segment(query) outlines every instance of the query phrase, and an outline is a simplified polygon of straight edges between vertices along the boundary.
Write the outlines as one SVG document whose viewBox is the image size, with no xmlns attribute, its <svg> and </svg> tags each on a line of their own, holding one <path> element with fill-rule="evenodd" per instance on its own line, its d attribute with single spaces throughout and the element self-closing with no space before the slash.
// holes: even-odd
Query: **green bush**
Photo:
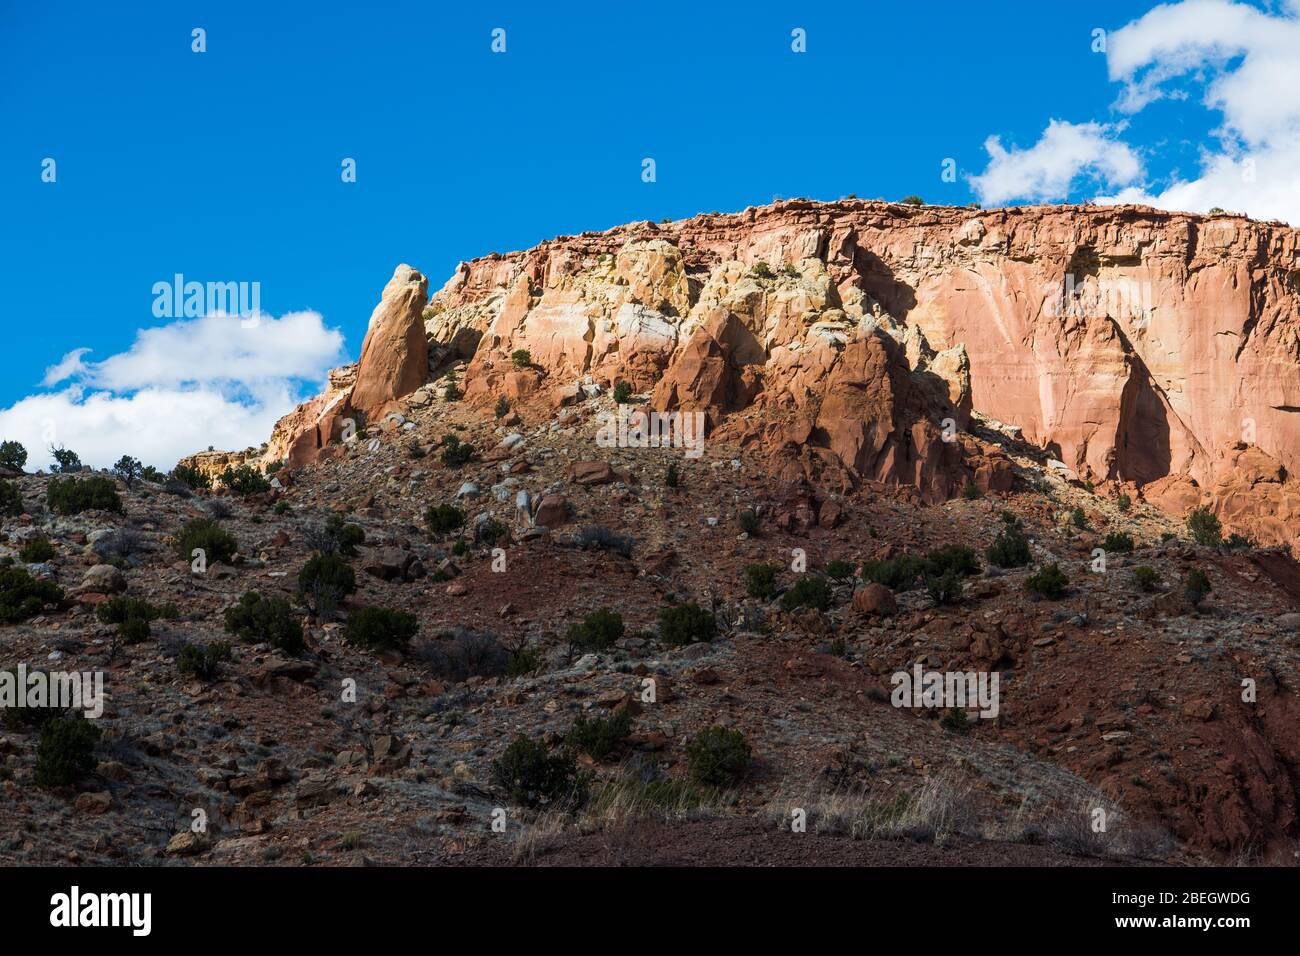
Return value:
<svg viewBox="0 0 1300 956">
<path fill-rule="evenodd" d="M 242 640 L 254 643 L 266 643 L 288 654 L 299 654 L 304 648 L 302 628 L 288 601 L 278 596 L 264 597 L 253 590 L 244 593 L 236 606 L 226 610 L 224 616 L 225 630 Z"/>
<path fill-rule="evenodd" d="M 1122 532 L 1111 532 L 1106 536 L 1101 545 L 1102 550 L 1108 553 L 1128 553 L 1134 550 L 1135 542 L 1129 534 Z"/>
<path fill-rule="evenodd" d="M 317 614 L 331 614 L 339 602 L 356 591 L 355 572 L 340 555 L 316 553 L 311 557 L 300 571 L 298 578 L 298 596 Z"/>
<path fill-rule="evenodd" d="M 944 606 L 958 603 L 961 599 L 963 592 L 963 582 L 961 574 L 952 568 L 940 574 L 927 574 L 926 579 L 926 589 L 931 599 L 936 606 Z"/>
<path fill-rule="evenodd" d="M 103 476 L 92 476 L 85 478 L 51 478 L 47 488 L 47 503 L 51 509 L 62 515 L 74 515 L 92 509 L 121 513 L 122 506 L 113 480 Z"/>
<path fill-rule="evenodd" d="M 678 467 L 676 463 L 670 463 L 666 471 L 665 478 L 665 483 L 668 488 L 677 488 L 680 484 L 680 475 Z"/>
<path fill-rule="evenodd" d="M 162 610 L 145 600 L 124 595 L 116 595 L 96 607 L 96 616 L 102 623 L 119 624 L 133 618 L 142 618 L 147 621 L 156 619 L 162 616 Z"/>
<path fill-rule="evenodd" d="M 588 778 L 579 772 L 573 754 L 562 751 L 551 754 L 544 744 L 520 734 L 492 764 L 492 776 L 494 784 L 504 790 L 512 802 L 531 807 L 547 804 L 552 806 L 573 807 L 585 802 Z"/>
<path fill-rule="evenodd" d="M 613 398 L 616 403 L 621 404 L 626 404 L 631 402 L 633 393 L 631 385 L 623 380 L 615 384 L 613 391 Z"/>
<path fill-rule="evenodd" d="M 1227 537 L 1223 542 L 1223 546 L 1229 550 L 1250 550 L 1256 547 L 1255 542 L 1248 538 L 1234 532 Z"/>
<path fill-rule="evenodd" d="M 1153 592 L 1159 585 L 1159 577 L 1157 572 L 1152 568 L 1148 566 L 1139 566 L 1133 569 L 1133 576 L 1140 590 L 1147 592 Z"/>
<path fill-rule="evenodd" d="M 228 467 L 221 473 L 220 480 L 221 484 L 233 493 L 243 497 L 264 493 L 270 490 L 270 484 L 261 471 L 246 464 L 242 464 L 234 468 Z"/>
<path fill-rule="evenodd" d="M 44 788 L 71 786 L 83 776 L 93 771 L 97 764 L 94 755 L 94 748 L 101 735 L 100 729 L 80 713 L 47 721 L 42 727 L 37 748 L 34 775 L 35 784 Z"/>
<path fill-rule="evenodd" d="M 490 518 L 475 525 L 474 532 L 475 542 L 492 546 L 508 535 L 508 530 L 507 526 L 496 518 Z"/>
<path fill-rule="evenodd" d="M 963 487 L 962 492 L 962 497 L 966 500 L 975 500 L 980 499 L 982 495 L 977 485 L 972 481 L 968 480 Z"/>
<path fill-rule="evenodd" d="M 909 554 L 902 554 L 895 558 L 886 560 L 870 560 L 863 563 L 862 576 L 864 580 L 880 583 L 896 592 L 912 590 L 925 567 L 925 559 Z"/>
<path fill-rule="evenodd" d="M 425 521 L 431 533 L 441 536 L 449 533 L 462 527 L 465 522 L 465 513 L 453 505 L 441 504 L 439 505 L 430 505 L 425 512 Z"/>
<path fill-rule="evenodd" d="M 1028 541 L 1018 525 L 1010 524 L 995 539 L 994 543 L 986 549 L 986 557 L 990 564 L 1003 568 L 1014 568 L 1026 566 L 1031 562 L 1031 556 Z"/>
<path fill-rule="evenodd" d="M 232 535 L 220 527 L 214 520 L 205 517 L 191 520 L 178 533 L 175 539 L 176 553 L 180 559 L 188 562 L 192 559 L 194 550 L 199 549 L 204 552 L 205 560 L 210 563 L 215 562 L 229 563 L 238 550 L 238 543 Z"/>
<path fill-rule="evenodd" d="M 358 525 L 346 522 L 342 515 L 335 513 L 328 516 L 323 523 L 316 524 L 309 529 L 306 538 L 309 549 L 325 554 L 334 553 L 349 557 L 356 555 L 357 547 L 365 543 L 365 531 Z"/>
<path fill-rule="evenodd" d="M 19 471 L 23 470 L 28 457 L 28 453 L 23 445 L 15 440 L 0 442 L 0 465 Z"/>
<path fill-rule="evenodd" d="M 806 574 L 799 577 L 793 586 L 782 596 L 781 607 L 788 611 L 803 607 L 826 611 L 830 607 L 833 594 L 831 585 L 827 579 L 819 575 Z"/>
<path fill-rule="evenodd" d="M 743 733 L 714 725 L 698 734 L 685 746 L 690 779 L 699 785 L 720 787 L 733 785 L 741 779 L 748 768 L 752 751 Z"/>
<path fill-rule="evenodd" d="M 151 633 L 151 625 L 148 619 L 140 617 L 132 617 L 118 624 L 118 634 L 123 644 L 132 645 L 141 643 L 148 639 Z"/>
<path fill-rule="evenodd" d="M 519 349 L 511 352 L 511 360 L 516 368 L 524 368 L 532 364 L 532 359 L 530 351 L 526 349 Z"/>
<path fill-rule="evenodd" d="M 55 460 L 55 465 L 52 470 L 59 473 L 67 474 L 79 472 L 82 468 L 82 463 L 78 455 L 72 450 L 64 448 L 50 449 L 50 453 Z"/>
<path fill-rule="evenodd" d="M 510 649 L 506 664 L 506 676 L 512 679 L 533 675 L 542 669 L 543 663 L 538 651 L 522 642 Z"/>
<path fill-rule="evenodd" d="M 1184 594 L 1191 605 L 1196 608 L 1212 590 L 1211 585 L 1206 575 L 1198 569 L 1192 569 L 1187 575 L 1183 583 Z"/>
<path fill-rule="evenodd" d="M 716 633 L 716 620 L 714 614 L 704 610 L 692 602 L 660 609 L 659 618 L 659 631 L 661 639 L 672 645 L 683 645 L 692 643 L 712 641 Z"/>
<path fill-rule="evenodd" d="M 217 641 L 207 645 L 185 644 L 177 658 L 178 669 L 182 674 L 195 677 L 205 682 L 212 682 L 218 675 L 220 663 L 232 660 L 232 650 L 229 642 Z"/>
<path fill-rule="evenodd" d="M 40 563 L 48 561 L 55 557 L 56 552 L 50 541 L 42 536 L 27 540 L 21 547 L 19 552 L 20 560 L 28 564 Z"/>
<path fill-rule="evenodd" d="M 1088 528 L 1088 521 L 1085 513 L 1082 507 L 1075 507 L 1069 511 L 1070 522 L 1076 529 L 1085 530 Z"/>
<path fill-rule="evenodd" d="M 1026 588 L 1030 591 L 1041 595 L 1052 600 L 1057 600 L 1064 596 L 1069 582 L 1067 577 L 1061 570 L 1058 564 L 1054 562 L 1042 567 L 1026 580 Z"/>
<path fill-rule="evenodd" d="M 406 649 L 420 628 L 415 614 L 374 606 L 356 608 L 350 615 L 344 630 L 344 638 L 349 644 L 373 650 Z"/>
<path fill-rule="evenodd" d="M 566 635 L 569 643 L 573 648 L 584 651 L 601 651 L 613 646 L 623 636 L 625 629 L 623 618 L 619 613 L 606 608 L 602 608 L 585 616 L 581 623 L 571 624 Z"/>
<path fill-rule="evenodd" d="M 457 435 L 447 435 L 442 442 L 441 462 L 446 466 L 454 468 L 462 466 L 472 459 L 475 451 L 473 445 L 461 441 Z"/>
<path fill-rule="evenodd" d="M 926 555 L 924 572 L 927 577 L 941 577 L 951 572 L 963 577 L 978 574 L 981 568 L 973 550 L 962 545 L 948 545 L 931 551 Z"/>
<path fill-rule="evenodd" d="M 761 279 L 770 279 L 774 278 L 774 274 L 766 261 L 759 261 L 751 270 L 751 276 Z"/>
<path fill-rule="evenodd" d="M 203 490 L 211 487 L 211 480 L 209 476 L 192 466 L 181 464 L 177 464 L 172 471 L 170 477 L 194 490 Z"/>
<path fill-rule="evenodd" d="M 1186 521 L 1188 529 L 1196 543 L 1206 546 L 1218 546 L 1221 542 L 1222 531 L 1220 520 L 1208 508 L 1200 507 L 1190 512 Z"/>
<path fill-rule="evenodd" d="M 777 566 L 765 564 L 752 564 L 745 567 L 744 571 L 747 594 L 752 597 L 765 600 L 769 599 L 775 594 Z"/>
<path fill-rule="evenodd" d="M 924 200 L 917 195 L 913 194 L 903 197 L 900 201 L 901 204 L 916 206 L 920 206 L 924 205 Z"/>
<path fill-rule="evenodd" d="M 9 516 L 16 517 L 22 515 L 24 510 L 23 496 L 17 484 L 6 480 L 0 480 L 0 516 Z"/>
<path fill-rule="evenodd" d="M 1131 507 L 1131 499 L 1129 495 L 1125 494 L 1120 494 L 1116 500 L 1117 509 L 1122 513 L 1127 513 Z"/>
<path fill-rule="evenodd" d="M 503 418 L 510 413 L 510 404 L 508 399 L 503 395 L 498 398 L 494 408 L 494 418 L 499 419 Z"/>
<path fill-rule="evenodd" d="M 965 711 L 958 708 L 954 708 L 947 711 L 940 720 L 940 725 L 946 730 L 960 736 L 966 736 L 970 730 L 970 722 Z"/>
<path fill-rule="evenodd" d="M 828 562 L 825 567 L 826 574 L 831 578 L 837 581 L 845 581 L 854 577 L 856 570 L 856 566 L 851 562 L 840 560 L 833 560 Z"/>
<path fill-rule="evenodd" d="M 584 715 L 578 717 L 567 736 L 567 742 L 579 753 L 583 753 L 598 761 L 602 760 L 621 751 L 625 745 L 631 729 L 631 715 L 627 710 L 617 712 L 607 719 L 598 717 L 589 719 Z"/>
<path fill-rule="evenodd" d="M 35 580 L 23 567 L 0 568 L 0 624 L 13 624 L 39 614 L 45 604 L 57 604 L 63 600 L 63 590 L 52 582 Z"/>
<path fill-rule="evenodd" d="M 761 529 L 761 520 L 756 512 L 751 509 L 745 509 L 739 513 L 737 518 L 740 529 L 751 537 L 755 537 L 759 536 Z"/>
</svg>

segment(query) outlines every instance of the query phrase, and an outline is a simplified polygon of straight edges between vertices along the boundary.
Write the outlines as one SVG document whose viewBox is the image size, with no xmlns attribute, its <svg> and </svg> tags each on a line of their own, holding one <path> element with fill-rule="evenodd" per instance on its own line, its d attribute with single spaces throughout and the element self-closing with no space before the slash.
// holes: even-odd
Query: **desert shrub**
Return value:
<svg viewBox="0 0 1300 956">
<path fill-rule="evenodd" d="M 102 623 L 119 624 L 133 618 L 141 618 L 147 621 L 156 619 L 162 616 L 161 609 L 142 599 L 123 595 L 116 595 L 96 607 L 96 616 Z"/>
<path fill-rule="evenodd" d="M 298 595 L 315 614 L 330 615 L 343 599 L 356 591 L 355 572 L 340 555 L 315 553 L 298 573 Z"/>
<path fill-rule="evenodd" d="M 475 544 L 485 544 L 491 547 L 508 535 L 508 529 L 504 523 L 495 518 L 488 518 L 477 523 L 474 528 Z"/>
<path fill-rule="evenodd" d="M 301 625 L 287 600 L 277 596 L 264 597 L 256 591 L 246 591 L 236 606 L 225 610 L 224 623 L 225 630 L 242 640 L 254 643 L 266 643 L 288 654 L 299 654 L 304 646 Z"/>
<path fill-rule="evenodd" d="M 494 418 L 499 419 L 503 418 L 510 413 L 510 404 L 508 399 L 503 395 L 498 398 L 494 408 Z"/>
<path fill-rule="evenodd" d="M 153 465 L 146 465 L 142 467 L 140 474 L 140 479 L 148 483 L 159 484 L 163 482 L 166 476 L 162 473 Z"/>
<path fill-rule="evenodd" d="M 459 557 L 463 557 L 470 552 L 470 547 L 467 541 L 461 540 L 456 540 L 451 547 L 452 554 Z"/>
<path fill-rule="evenodd" d="M 769 279 L 774 278 L 774 274 L 766 261 L 759 261 L 751 270 L 751 276 L 761 279 Z"/>
<path fill-rule="evenodd" d="M 9 516 L 16 517 L 22 515 L 24 510 L 23 496 L 17 484 L 6 480 L 0 480 L 0 516 Z"/>
<path fill-rule="evenodd" d="M 218 562 L 229 563 L 238 550 L 238 543 L 234 537 L 210 518 L 196 518 L 187 523 L 178 533 L 175 539 L 176 552 L 182 560 L 191 561 L 195 549 L 203 550 L 206 562 Z"/>
<path fill-rule="evenodd" d="M 579 716 L 567 736 L 567 742 L 579 753 L 583 753 L 598 761 L 620 752 L 625 745 L 631 730 L 631 714 L 624 709 L 607 718 L 598 717 L 589 719 L 584 715 Z"/>
<path fill-rule="evenodd" d="M 511 361 L 516 368 L 524 368 L 531 365 L 532 359 L 530 351 L 526 349 L 519 349 L 511 352 Z"/>
<path fill-rule="evenodd" d="M 946 730 L 957 735 L 964 736 L 968 734 L 970 729 L 970 721 L 965 711 L 959 708 L 952 708 L 945 712 L 940 721 L 940 725 Z"/>
<path fill-rule="evenodd" d="M 1027 538 L 1017 525 L 1009 524 L 986 550 L 986 557 L 990 564 L 1003 568 L 1016 568 L 1028 565 L 1032 559 Z"/>
<path fill-rule="evenodd" d="M 260 470 L 246 464 L 242 464 L 234 468 L 228 466 L 222 473 L 220 477 L 221 484 L 233 493 L 243 497 L 264 493 L 270 490 L 270 483 Z"/>
<path fill-rule="evenodd" d="M 714 614 L 701 608 L 694 601 L 661 609 L 659 616 L 659 630 L 660 638 L 669 644 L 678 645 L 712 641 L 716 634 L 716 620 Z"/>
<path fill-rule="evenodd" d="M 544 744 L 520 734 L 492 764 L 492 777 L 494 784 L 506 792 L 511 802 L 532 807 L 546 805 L 569 807 L 579 805 L 586 799 L 587 777 L 579 772 L 573 755 L 564 751 L 550 752 Z"/>
<path fill-rule="evenodd" d="M 628 536 L 621 535 L 604 526 L 585 526 L 576 534 L 576 542 L 578 546 L 585 549 L 593 546 L 627 557 L 631 556 L 635 543 L 634 539 Z"/>
<path fill-rule="evenodd" d="M 1153 592 L 1159 585 L 1159 577 L 1157 572 L 1153 568 L 1144 565 L 1134 568 L 1133 575 L 1136 583 L 1140 589 L 1145 592 Z"/>
<path fill-rule="evenodd" d="M 216 641 L 206 645 L 186 643 L 177 658 L 177 667 L 181 674 L 195 677 L 205 682 L 212 682 L 218 675 L 220 664 L 232 660 L 232 650 L 229 642 Z"/>
<path fill-rule="evenodd" d="M 63 598 L 63 590 L 52 582 L 35 580 L 23 567 L 0 568 L 0 624 L 13 624 L 39 614 L 45 604 L 58 604 Z"/>
<path fill-rule="evenodd" d="M 1108 553 L 1127 553 L 1134 550 L 1135 544 L 1131 535 L 1123 532 L 1111 532 L 1106 536 L 1101 545 L 1102 549 Z"/>
<path fill-rule="evenodd" d="M 963 592 L 963 586 L 962 575 L 954 569 L 950 569 L 940 574 L 927 574 L 925 586 L 928 594 L 936 606 L 944 606 L 958 603 L 961 599 Z"/>
<path fill-rule="evenodd" d="M 23 732 L 32 729 L 38 729 L 47 722 L 62 716 L 67 712 L 64 708 L 48 704 L 44 706 L 17 706 L 16 701 L 14 706 L 0 706 L 0 726 L 10 731 Z M 16 684 L 19 675 L 14 671 L 6 669 L 0 671 L 8 680 Z M 29 669 L 27 673 L 29 678 L 37 669 Z"/>
<path fill-rule="evenodd" d="M 119 623 L 117 629 L 119 637 L 123 644 L 132 645 L 141 643 L 149 638 L 152 628 L 149 620 L 142 617 L 131 617 Z"/>
<path fill-rule="evenodd" d="M 1125 494 L 1120 494 L 1116 500 L 1117 509 L 1122 513 L 1127 513 L 1131 507 L 1131 499 L 1129 495 Z"/>
<path fill-rule="evenodd" d="M 98 538 L 92 546 L 95 553 L 106 562 L 120 562 L 142 550 L 143 540 L 141 533 L 133 527 L 126 526 L 114 529 Z"/>
<path fill-rule="evenodd" d="M 837 581 L 845 581 L 854 577 L 856 571 L 856 567 L 852 562 L 841 560 L 832 560 L 826 563 L 825 570 L 827 575 L 831 578 Z"/>
<path fill-rule="evenodd" d="M 506 676 L 512 679 L 529 676 L 538 672 L 542 669 L 543 663 L 539 653 L 525 642 L 521 641 L 509 649 L 505 669 Z"/>
<path fill-rule="evenodd" d="M 920 206 L 924 205 L 924 200 L 917 195 L 913 194 L 903 197 L 900 201 L 901 204 L 916 206 Z"/>
<path fill-rule="evenodd" d="M 775 592 L 776 582 L 777 566 L 765 564 L 752 564 L 745 567 L 744 571 L 746 586 L 746 592 L 749 596 L 765 600 L 771 598 Z"/>
<path fill-rule="evenodd" d="M 359 607 L 351 613 L 344 629 L 344 639 L 350 644 L 373 650 L 405 649 L 418 632 L 418 621 L 414 614 L 376 606 Z"/>
<path fill-rule="evenodd" d="M 28 455 L 24 446 L 16 441 L 9 440 L 0 443 L 0 465 L 9 468 L 20 471 L 24 468 Z"/>
<path fill-rule="evenodd" d="M 100 729 L 80 713 L 47 721 L 42 727 L 36 753 L 34 780 L 38 786 L 45 788 L 70 786 L 95 769 L 97 762 L 94 757 L 94 748 L 101 735 Z"/>
<path fill-rule="evenodd" d="M 1042 567 L 1026 580 L 1026 589 L 1052 600 L 1057 600 L 1064 596 L 1068 583 L 1068 579 L 1057 563 L 1053 562 Z"/>
<path fill-rule="evenodd" d="M 124 455 L 113 466 L 114 473 L 129 490 L 142 475 L 143 467 L 139 460 L 130 456 Z"/>
<path fill-rule="evenodd" d="M 792 587 L 782 596 L 781 607 L 787 611 L 802 607 L 826 611 L 830 607 L 832 599 L 832 589 L 828 580 L 820 575 L 806 574 L 800 576 Z"/>
<path fill-rule="evenodd" d="M 424 517 L 430 532 L 439 536 L 447 534 L 462 527 L 465 522 L 465 515 L 462 510 L 452 505 L 442 504 L 438 505 L 431 505 L 426 509 Z"/>
<path fill-rule="evenodd" d="M 46 562 L 52 559 L 56 553 L 54 548 L 50 541 L 42 536 L 27 540 L 21 547 L 19 552 L 20 560 L 29 564 Z"/>
<path fill-rule="evenodd" d="M 865 580 L 882 584 L 896 592 L 906 591 L 913 589 L 925 566 L 925 560 L 917 556 L 909 554 L 902 554 L 895 558 L 886 560 L 870 560 L 863 563 L 862 576 Z"/>
<path fill-rule="evenodd" d="M 698 734 L 685 746 L 690 779 L 698 785 L 720 787 L 732 785 L 739 781 L 747 770 L 752 753 L 751 748 L 743 733 L 714 725 Z"/>
<path fill-rule="evenodd" d="M 95 509 L 120 513 L 122 506 L 113 480 L 103 476 L 93 476 L 82 479 L 78 478 L 51 479 L 47 488 L 47 504 L 55 511 L 63 515 L 75 515 L 87 510 Z"/>
<path fill-rule="evenodd" d="M 454 682 L 461 682 L 473 676 L 484 677 L 495 677 L 507 673 L 512 654 L 493 635 L 458 628 L 449 639 L 423 643 L 416 649 L 416 656 L 428 666 L 437 678 Z"/>
<path fill-rule="evenodd" d="M 983 497 L 977 485 L 972 481 L 968 480 L 963 487 L 962 492 L 962 497 L 966 500 L 976 500 Z"/>
<path fill-rule="evenodd" d="M 358 525 L 346 522 L 342 515 L 336 513 L 330 515 L 323 521 L 308 527 L 304 537 L 309 549 L 325 554 L 338 554 L 349 557 L 355 555 L 357 546 L 364 544 L 365 538 L 364 530 Z"/>
<path fill-rule="evenodd" d="M 441 462 L 446 466 L 454 468 L 462 466 L 471 460 L 475 451 L 474 447 L 466 442 L 462 442 L 458 436 L 452 434 L 445 437 L 442 442 Z"/>
<path fill-rule="evenodd" d="M 760 534 L 761 528 L 761 520 L 756 512 L 751 509 L 745 509 L 738 514 L 737 519 L 740 529 L 751 537 L 756 537 Z"/>
<path fill-rule="evenodd" d="M 1075 507 L 1069 511 L 1069 519 L 1071 524 L 1077 529 L 1084 530 L 1088 528 L 1088 523 L 1086 515 L 1082 507 Z"/>
<path fill-rule="evenodd" d="M 624 635 L 625 627 L 622 615 L 607 608 L 601 608 L 585 616 L 581 622 L 569 626 L 566 636 L 571 648 L 583 651 L 601 651 L 610 648 Z"/>
<path fill-rule="evenodd" d="M 275 515 L 280 516 L 287 514 L 290 510 L 289 504 L 285 501 L 278 501 L 275 505 L 272 510 Z"/>
<path fill-rule="evenodd" d="M 1220 544 L 1222 532 L 1220 520 L 1208 508 L 1200 507 L 1191 511 L 1186 519 L 1187 527 L 1195 542 L 1205 546 L 1216 546 Z"/>
<path fill-rule="evenodd" d="M 210 488 L 211 480 L 209 476 L 192 466 L 181 464 L 177 464 L 173 469 L 170 475 L 171 479 L 184 485 L 193 490 L 202 490 Z"/>
<path fill-rule="evenodd" d="M 951 571 L 962 577 L 977 574 L 981 569 L 973 549 L 959 545 L 948 545 L 931 551 L 926 555 L 924 571 L 927 577 L 940 577 Z"/>
<path fill-rule="evenodd" d="M 630 402 L 633 394 L 631 385 L 623 380 L 615 384 L 613 391 L 613 398 L 616 403 L 621 404 L 626 404 Z"/>
<path fill-rule="evenodd" d="M 665 486 L 672 488 L 677 488 L 680 484 L 680 475 L 678 467 L 676 463 L 670 463 L 665 474 Z"/>
<path fill-rule="evenodd" d="M 50 449 L 50 453 L 56 462 L 53 471 L 64 474 L 79 472 L 82 468 L 82 463 L 78 455 L 70 449 L 60 447 L 56 449 Z"/>
<path fill-rule="evenodd" d="M 1183 584 L 1183 591 L 1186 598 L 1193 607 L 1198 607 L 1207 595 L 1211 592 L 1212 588 L 1207 576 L 1199 569 L 1191 569 L 1185 578 Z"/>
</svg>

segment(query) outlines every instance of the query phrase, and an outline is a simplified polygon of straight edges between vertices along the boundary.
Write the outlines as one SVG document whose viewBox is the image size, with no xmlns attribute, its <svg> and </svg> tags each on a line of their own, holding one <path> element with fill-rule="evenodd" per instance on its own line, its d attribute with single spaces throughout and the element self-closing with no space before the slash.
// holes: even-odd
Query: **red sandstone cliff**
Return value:
<svg viewBox="0 0 1300 956">
<path fill-rule="evenodd" d="M 968 478 L 995 489 L 1007 486 L 1010 471 L 972 439 L 940 440 L 944 417 L 963 427 L 971 409 L 1014 426 L 1082 477 L 1148 485 L 1151 499 L 1174 510 L 1211 502 L 1228 524 L 1268 542 L 1295 541 L 1300 530 L 1300 492 L 1288 476 L 1300 463 L 1300 231 L 1232 216 L 1207 217 L 1135 207 L 1026 207 L 992 210 L 793 200 L 729 215 L 710 214 L 672 223 L 641 223 L 544 242 L 533 249 L 464 262 L 425 309 L 423 325 L 434 354 L 471 359 L 465 382 L 470 401 L 549 396 L 588 376 L 603 385 L 627 379 L 659 409 L 704 408 L 715 426 L 763 441 L 778 470 L 912 484 L 931 500 L 949 496 Z M 379 337 L 373 320 L 356 378 L 375 400 L 355 401 L 360 386 L 340 383 L 278 424 L 269 455 L 307 462 L 336 435 L 320 430 L 339 410 L 374 414 L 420 385 L 430 361 L 413 340 L 410 295 L 388 308 L 404 318 Z M 532 367 L 519 370 L 509 360 L 517 348 L 531 352 Z"/>
</svg>

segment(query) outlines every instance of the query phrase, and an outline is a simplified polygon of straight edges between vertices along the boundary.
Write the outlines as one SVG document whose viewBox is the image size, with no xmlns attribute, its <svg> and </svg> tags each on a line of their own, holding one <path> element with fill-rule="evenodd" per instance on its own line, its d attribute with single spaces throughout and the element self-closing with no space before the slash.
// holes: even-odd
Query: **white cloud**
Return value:
<svg viewBox="0 0 1300 956">
<path fill-rule="evenodd" d="M 212 315 L 139 331 L 130 349 L 99 362 L 83 362 L 87 349 L 75 349 L 46 371 L 45 386 L 68 382 L 61 390 L 28 396 L 0 412 L 0 438 L 21 441 L 29 452 L 28 469 L 50 466 L 49 445 L 61 445 L 77 452 L 85 464 L 106 468 L 125 453 L 167 470 L 182 456 L 209 447 L 240 449 L 266 441 L 275 422 L 324 379 L 329 369 L 343 361 L 343 334 L 325 327 L 319 313 L 299 311 L 277 319 L 259 314 L 256 327 L 245 327 L 238 317 Z"/>
<path fill-rule="evenodd" d="M 1158 183 L 1137 183 L 1137 177 L 1109 181 L 1110 193 L 1097 198 L 1097 202 L 1140 202 L 1164 208 L 1204 212 L 1215 206 L 1265 219 L 1276 218 L 1300 225 L 1300 2 L 1292 0 L 1272 12 L 1229 0 L 1186 0 L 1160 5 L 1107 37 L 1107 61 L 1110 80 L 1124 85 L 1115 107 L 1132 115 L 1159 99 L 1174 100 L 1190 106 L 1195 102 L 1222 117 L 1212 142 L 1202 151 L 1200 170 L 1191 178 Z M 1017 186 L 1013 160 L 1026 154 L 990 151 L 990 168 L 972 183 L 988 182 L 989 203 L 1020 199 L 1063 198 L 1079 189 L 1077 176 L 1091 171 L 1083 164 L 1070 173 L 1066 187 L 1046 191 L 1032 178 Z"/>
<path fill-rule="evenodd" d="M 1028 149 L 1004 149 L 998 136 L 989 137 L 984 146 L 991 159 L 985 172 L 969 179 L 982 204 L 998 205 L 1016 198 L 1043 201 L 1064 199 L 1068 196 L 1073 182 L 1081 175 L 1089 176 L 1109 187 L 1129 185 L 1142 174 L 1142 164 L 1136 153 L 1116 138 L 1117 128 L 1096 123 L 1074 124 L 1053 119 L 1035 145 Z"/>
</svg>

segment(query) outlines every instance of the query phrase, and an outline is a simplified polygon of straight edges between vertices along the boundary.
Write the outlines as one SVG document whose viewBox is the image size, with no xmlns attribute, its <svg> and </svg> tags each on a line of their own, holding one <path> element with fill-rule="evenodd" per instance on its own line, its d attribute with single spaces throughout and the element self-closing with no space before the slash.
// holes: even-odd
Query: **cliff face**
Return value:
<svg viewBox="0 0 1300 956">
<path fill-rule="evenodd" d="M 983 485 L 1002 467 L 968 439 L 940 442 L 943 418 L 964 425 L 970 409 L 1012 425 L 1084 478 L 1154 485 L 1155 499 L 1181 507 L 1205 498 L 1229 518 L 1269 538 L 1291 540 L 1300 517 L 1300 497 L 1286 477 L 1300 465 L 1300 274 L 1298 230 L 1234 217 L 1205 217 L 1134 207 L 1027 207 L 987 211 L 852 201 L 827 204 L 795 200 L 728 215 L 712 214 L 672 223 L 642 223 L 545 242 L 530 250 L 463 263 L 423 314 L 431 354 L 385 358 L 367 344 L 359 375 L 366 378 L 368 363 L 396 382 L 387 399 L 414 389 L 429 364 L 454 354 L 471 360 L 464 384 L 470 401 L 550 393 L 588 376 L 605 385 L 622 379 L 653 395 L 652 408 L 706 408 L 713 426 L 725 426 L 731 412 L 746 411 L 742 436 L 762 438 L 780 469 L 833 461 L 846 482 L 863 478 L 917 484 L 928 498 L 941 498 L 975 475 Z M 531 366 L 519 369 L 509 357 L 520 348 L 530 352 Z"/>
</svg>

